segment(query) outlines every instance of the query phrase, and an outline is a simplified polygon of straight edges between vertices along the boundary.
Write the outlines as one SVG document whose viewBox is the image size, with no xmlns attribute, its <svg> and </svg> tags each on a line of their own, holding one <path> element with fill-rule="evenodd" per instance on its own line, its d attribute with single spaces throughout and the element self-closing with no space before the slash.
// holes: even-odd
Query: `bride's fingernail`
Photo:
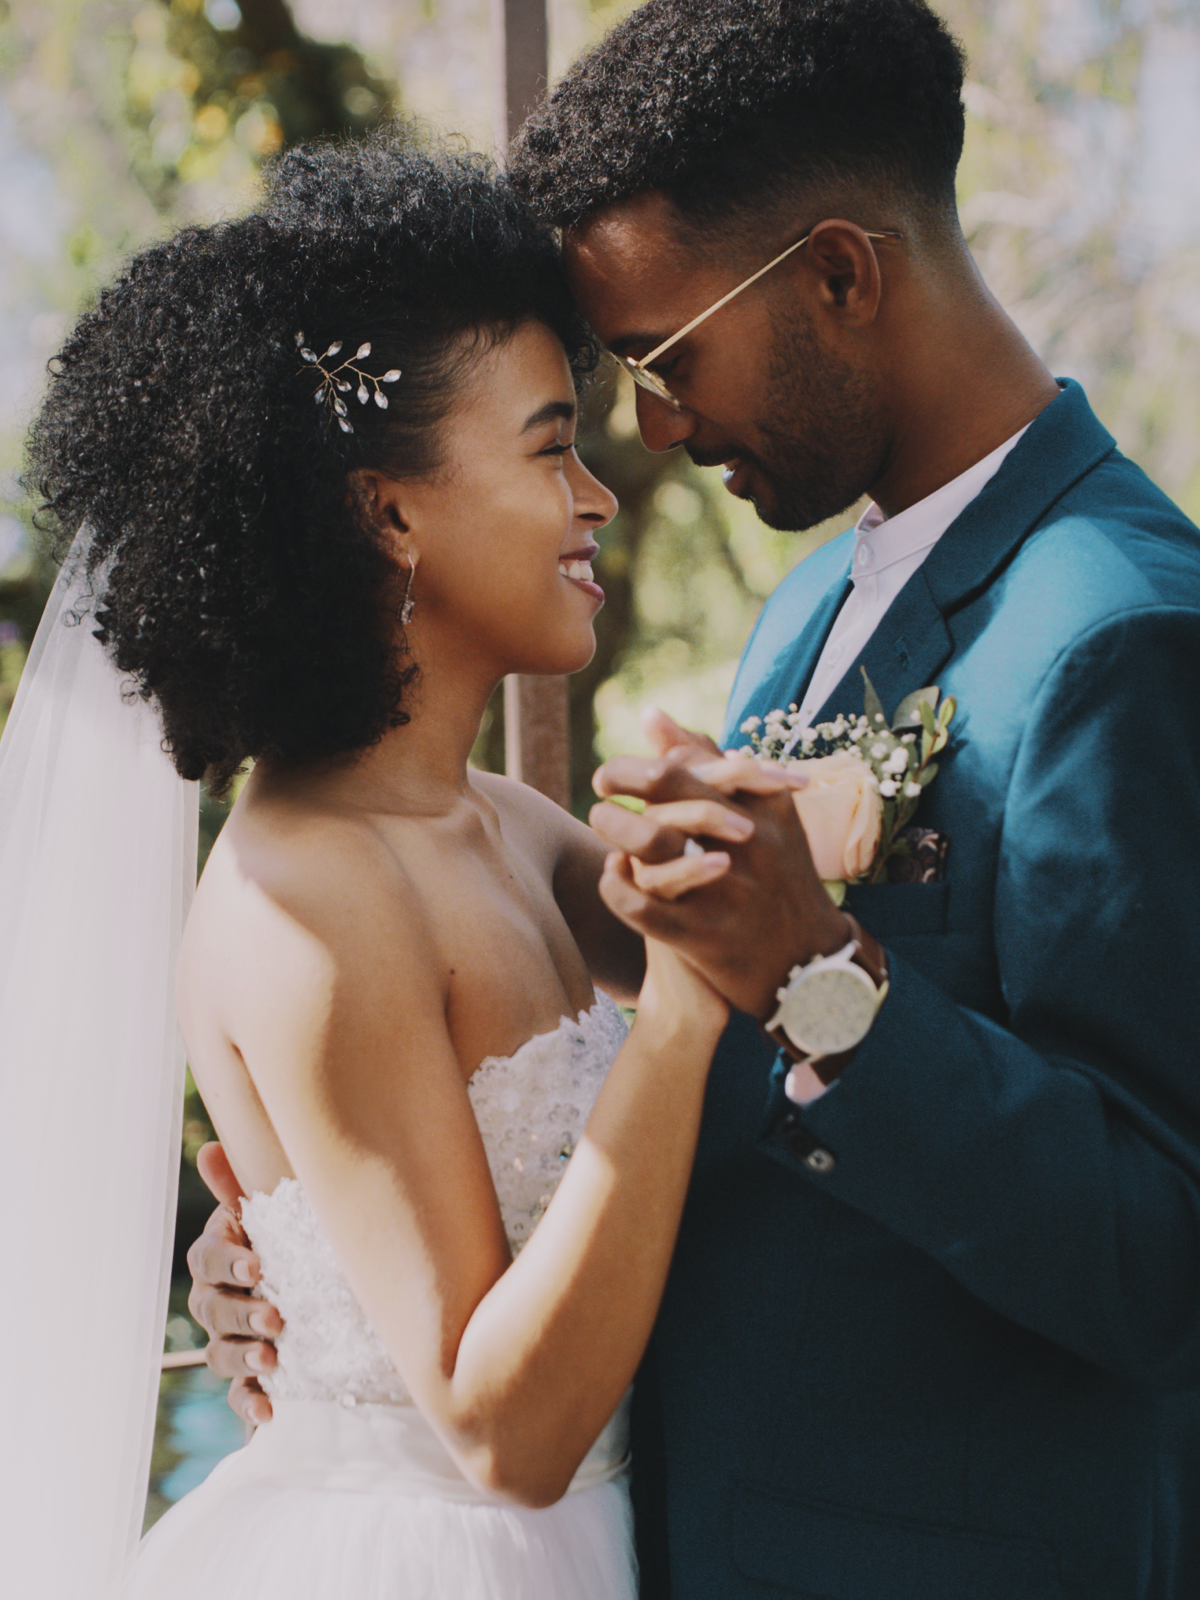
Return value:
<svg viewBox="0 0 1200 1600">
<path fill-rule="evenodd" d="M 245 1364 L 253 1371 L 257 1373 L 261 1373 L 266 1369 L 262 1358 L 258 1351 L 254 1349 L 249 1349 L 245 1355 Z"/>
<path fill-rule="evenodd" d="M 232 1276 L 238 1282 L 245 1285 L 250 1285 L 253 1280 L 248 1262 L 244 1258 L 238 1258 L 232 1265 Z"/>
<path fill-rule="evenodd" d="M 249 1325 L 252 1331 L 264 1337 L 270 1337 L 270 1331 L 265 1313 L 256 1310 L 249 1317 Z"/>
</svg>

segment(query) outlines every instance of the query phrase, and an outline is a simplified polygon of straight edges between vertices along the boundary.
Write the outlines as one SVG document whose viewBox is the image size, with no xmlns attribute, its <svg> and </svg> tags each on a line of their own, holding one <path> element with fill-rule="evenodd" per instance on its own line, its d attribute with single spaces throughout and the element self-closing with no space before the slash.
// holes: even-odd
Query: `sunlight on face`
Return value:
<svg viewBox="0 0 1200 1600">
<path fill-rule="evenodd" d="M 592 623 L 603 598 L 587 567 L 597 548 L 595 534 L 615 514 L 616 500 L 581 464 L 575 452 L 576 400 L 570 369 L 561 343 L 545 325 L 531 321 L 480 357 L 443 428 L 444 465 L 434 480 L 406 487 L 404 513 L 412 546 L 419 551 L 420 622 L 413 646 L 467 652 L 496 672 L 569 672 L 587 663 L 595 647 Z"/>
</svg>

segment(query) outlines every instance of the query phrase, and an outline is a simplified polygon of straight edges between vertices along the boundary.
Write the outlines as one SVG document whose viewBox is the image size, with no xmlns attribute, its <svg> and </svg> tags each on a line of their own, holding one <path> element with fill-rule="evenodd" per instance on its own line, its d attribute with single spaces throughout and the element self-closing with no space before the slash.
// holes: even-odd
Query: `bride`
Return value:
<svg viewBox="0 0 1200 1600">
<path fill-rule="evenodd" d="M 190 1065 L 244 1191 L 244 1221 L 287 1327 L 272 1385 L 275 1418 L 156 1526 L 125 1573 L 121 1593 L 142 1597 L 615 1599 L 634 1595 L 622 1403 L 655 1317 L 689 1175 L 708 1065 L 727 1012 L 723 1000 L 664 948 L 644 949 L 599 911 L 594 891 L 604 852 L 590 831 L 528 788 L 467 767 L 485 704 L 503 674 L 576 671 L 594 651 L 596 534 L 617 506 L 575 455 L 575 371 L 592 355 L 550 242 L 482 163 L 397 143 L 298 151 L 281 162 L 262 207 L 244 220 L 189 230 L 137 257 L 67 340 L 31 440 L 32 477 L 71 554 L 69 603 L 124 678 L 127 722 L 149 701 L 178 778 L 224 791 L 250 758 L 255 763 L 207 863 L 181 942 L 177 1004 Z M 61 1591 L 100 1593 L 123 1529 L 88 1571 Z M 109 1461 L 145 1465 L 133 1406 Z M 124 871 L 132 896 L 157 847 L 145 828 Z M 56 1507 L 74 1516 L 107 1491 L 98 1481 Z M 697 884 L 729 861 L 719 850 L 694 860 Z M 638 1004 L 628 1034 L 610 995 Z M 79 1259 L 99 1246 L 80 1217 Z M 738 825 L 713 811 L 706 833 Z"/>
</svg>

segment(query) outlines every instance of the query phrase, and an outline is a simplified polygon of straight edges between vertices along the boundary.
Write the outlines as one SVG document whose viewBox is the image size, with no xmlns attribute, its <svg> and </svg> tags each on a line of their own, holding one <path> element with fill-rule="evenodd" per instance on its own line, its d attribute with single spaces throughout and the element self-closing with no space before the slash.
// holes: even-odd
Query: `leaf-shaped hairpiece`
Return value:
<svg viewBox="0 0 1200 1600">
<path fill-rule="evenodd" d="M 372 348 L 370 340 L 360 343 L 354 356 L 331 368 L 325 364 L 342 351 L 343 340 L 334 340 L 320 357 L 306 343 L 301 329 L 295 336 L 295 343 L 301 359 L 322 375 L 313 399 L 319 404 L 325 400 L 343 433 L 354 433 L 354 428 L 348 417 L 348 408 L 340 396 L 354 390 L 358 404 L 365 406 L 372 397 L 379 409 L 388 410 L 388 398 L 382 391 L 381 385 L 397 382 L 403 374 L 400 368 L 391 368 L 378 378 L 356 364 L 370 356 Z M 353 374 L 358 380 L 357 390 L 347 374 Z"/>
</svg>

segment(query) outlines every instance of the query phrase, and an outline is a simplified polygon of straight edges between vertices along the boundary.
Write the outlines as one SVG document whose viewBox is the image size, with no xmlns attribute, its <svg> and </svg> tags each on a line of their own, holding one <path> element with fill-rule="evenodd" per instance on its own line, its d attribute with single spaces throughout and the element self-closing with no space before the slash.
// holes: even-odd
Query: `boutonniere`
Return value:
<svg viewBox="0 0 1200 1600">
<path fill-rule="evenodd" d="M 844 715 L 814 726 L 803 726 L 796 706 L 747 718 L 740 727 L 751 742 L 739 751 L 788 766 L 803 765 L 806 787 L 794 791 L 794 799 L 817 869 L 835 903 L 841 905 L 848 883 L 879 883 L 893 875 L 888 869 L 913 853 L 915 828 L 907 832 L 925 791 L 938 774 L 937 756 L 945 747 L 956 708 L 954 696 L 941 700 L 937 687 L 920 688 L 904 698 L 889 721 L 866 670 L 862 669 L 865 687 L 863 715 Z"/>
</svg>

